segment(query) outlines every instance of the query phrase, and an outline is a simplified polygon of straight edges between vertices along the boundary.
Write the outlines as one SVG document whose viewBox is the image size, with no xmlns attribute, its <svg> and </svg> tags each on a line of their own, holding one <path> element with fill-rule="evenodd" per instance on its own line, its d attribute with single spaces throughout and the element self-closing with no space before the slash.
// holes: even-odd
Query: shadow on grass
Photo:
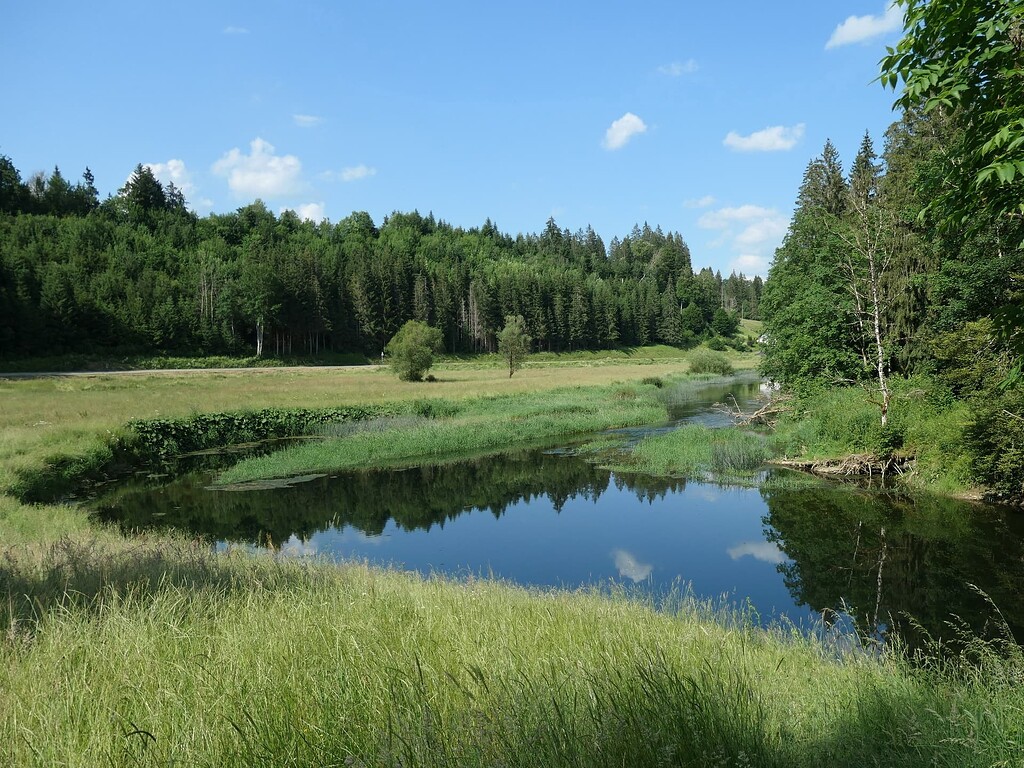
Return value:
<svg viewBox="0 0 1024 768">
<path fill-rule="evenodd" d="M 939 694 L 883 691 L 872 685 L 856 690 L 841 709 L 821 701 L 823 720 L 816 724 L 804 707 L 792 721 L 748 675 L 714 663 L 684 673 L 658 657 L 592 671 L 578 669 L 493 674 L 474 666 L 457 673 L 429 671 L 428 664 L 392 671 L 386 727 L 373 734 L 360 734 L 355 756 L 352 737 L 335 739 L 328 733 L 316 745 L 305 744 L 316 764 L 430 766 L 616 766 L 731 766 L 751 768 L 898 766 L 982 766 L 1012 764 L 1013 745 L 1000 734 L 979 737 L 974 714 L 936 709 Z M 240 754 L 253 764 L 271 764 L 294 743 L 293 714 L 268 708 L 257 711 L 242 704 L 237 720 Z"/>
<path fill-rule="evenodd" d="M 209 544 L 166 536 L 150 537 L 144 535 L 128 540 L 109 538 L 63 538 L 50 544 L 3 550 L 0 554 L 0 595 L 6 595 L 6 601 L 0 601 L 0 626 L 31 632 L 33 627 L 54 612 L 74 608 L 99 611 L 106 601 L 130 597 L 144 600 L 164 589 L 214 590 L 220 592 L 255 592 L 298 587 L 336 576 L 335 572 L 316 568 L 296 559 L 214 552 Z"/>
</svg>

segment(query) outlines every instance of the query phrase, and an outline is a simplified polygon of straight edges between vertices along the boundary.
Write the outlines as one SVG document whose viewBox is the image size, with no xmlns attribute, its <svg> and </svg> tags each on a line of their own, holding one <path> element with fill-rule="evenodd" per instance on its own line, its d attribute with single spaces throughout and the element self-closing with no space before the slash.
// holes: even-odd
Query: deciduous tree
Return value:
<svg viewBox="0 0 1024 768">
<path fill-rule="evenodd" d="M 411 320 L 404 324 L 388 343 L 386 348 L 391 360 L 391 367 L 402 381 L 420 381 L 433 364 L 433 354 L 443 348 L 441 331 L 419 321 Z"/>
<path fill-rule="evenodd" d="M 531 339 L 527 333 L 524 318 L 520 315 L 510 315 L 505 318 L 505 326 L 498 334 L 498 348 L 508 367 L 510 379 L 521 366 L 530 349 Z"/>
</svg>

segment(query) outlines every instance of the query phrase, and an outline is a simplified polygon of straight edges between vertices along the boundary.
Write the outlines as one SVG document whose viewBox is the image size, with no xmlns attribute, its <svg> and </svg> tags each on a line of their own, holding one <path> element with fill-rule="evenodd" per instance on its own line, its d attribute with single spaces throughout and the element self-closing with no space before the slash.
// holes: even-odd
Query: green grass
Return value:
<svg viewBox="0 0 1024 768">
<path fill-rule="evenodd" d="M 912 486 L 945 495 L 976 494 L 971 478 L 969 458 L 964 448 L 964 429 L 969 417 L 968 405 L 950 398 L 942 386 L 924 376 L 907 380 L 893 379 L 894 396 L 890 407 L 889 424 L 883 432 L 879 408 L 867 390 L 854 387 L 834 388 L 811 393 L 795 401 L 793 412 L 781 419 L 770 440 L 772 450 L 781 457 L 807 459 L 836 459 L 855 454 L 879 455 L 891 450 L 898 455 L 914 457 L 913 469 L 901 479 Z"/>
<path fill-rule="evenodd" d="M 227 484 L 360 467 L 375 467 L 448 458 L 455 455 L 502 449 L 558 437 L 596 432 L 606 428 L 656 423 L 665 420 L 667 414 L 654 384 L 631 384 L 606 387 L 573 388 L 529 395 L 469 399 L 449 406 L 446 417 L 423 420 L 400 420 L 385 424 L 390 428 L 359 430 L 340 438 L 293 446 L 266 456 L 245 459 L 224 472 L 218 479 L 219 483 Z"/>
<path fill-rule="evenodd" d="M 765 438 L 757 434 L 736 428 L 714 429 L 699 425 L 688 425 L 667 433 L 648 437 L 639 442 L 632 451 L 616 462 L 617 468 L 661 476 L 679 476 L 687 478 L 725 480 L 748 483 L 756 479 L 770 455 Z"/>
<path fill-rule="evenodd" d="M 881 653 L 860 652 L 788 629 L 760 630 L 735 613 L 722 613 L 683 597 L 658 609 L 626 595 L 528 590 L 476 579 L 463 582 L 244 551 L 214 552 L 207 545 L 169 536 L 124 538 L 90 522 L 81 507 L 24 505 L 0 494 L 0 762 L 12 766 L 624 766 L 1018 766 L 1024 746 L 1024 659 L 1016 645 L 975 643 L 961 659 L 932 655 L 911 666 L 896 647 Z M 679 366 L 637 366 L 631 380 L 659 377 L 666 386 L 624 382 L 623 368 L 611 365 L 573 371 L 588 389 L 564 389 L 548 371 L 522 371 L 511 381 L 499 371 L 443 371 L 437 385 L 402 385 L 377 372 L 263 372 L 245 375 L 0 382 L 0 462 L 38 468 L 58 449 L 79 461 L 131 416 L 180 415 L 242 403 L 248 407 L 307 406 L 431 400 L 430 418 L 385 418 L 329 443 L 328 460 L 375 463 L 498 446 L 613 423 L 650 423 L 662 418 Z M 662 474 L 745 473 L 765 448 L 758 437 L 733 430 L 688 429 L 642 442 L 633 455 L 637 468 Z M 948 457 L 958 429 L 955 416 L 943 415 L 935 392 L 920 386 L 900 391 L 905 413 L 899 424 L 908 444 Z M 778 432 L 779 446 L 817 435 L 815 446 L 870 443 L 874 434 L 861 405 L 830 392 L 813 429 Z M 582 448 L 598 452 L 611 445 L 601 439 Z"/>
<path fill-rule="evenodd" d="M 1019 764 L 1023 734 L 1020 657 L 986 658 L 981 667 L 961 670 L 912 669 L 897 656 L 838 652 L 831 643 L 781 629 L 768 633 L 683 598 L 661 612 L 624 596 L 524 590 L 489 581 L 452 582 L 349 565 L 341 567 L 242 552 L 220 553 L 174 538 L 120 540 L 102 532 L 0 551 L 0 582 L 9 599 L 1 604 L 0 763 L 12 766 L 398 766 L 850 766 L 879 765 L 964 767 Z"/>
</svg>

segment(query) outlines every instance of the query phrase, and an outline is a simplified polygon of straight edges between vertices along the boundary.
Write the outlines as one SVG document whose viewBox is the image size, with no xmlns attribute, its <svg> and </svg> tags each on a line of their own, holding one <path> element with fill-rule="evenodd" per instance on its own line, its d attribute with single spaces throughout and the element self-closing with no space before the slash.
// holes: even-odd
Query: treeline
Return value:
<svg viewBox="0 0 1024 768">
<path fill-rule="evenodd" d="M 417 212 L 392 214 L 377 226 L 367 213 L 357 212 L 336 223 L 303 221 L 289 210 L 276 217 L 260 200 L 229 214 L 198 217 L 188 210 L 181 190 L 161 184 L 147 167 L 139 165 L 119 193 L 100 201 L 88 168 L 80 182 L 71 185 L 58 170 L 24 181 L 9 158 L 0 156 L 0 355 L 7 358 L 77 352 L 316 354 L 327 350 L 375 355 L 408 319 L 420 320 L 440 329 L 449 352 L 493 351 L 506 315 L 523 315 L 535 349 L 555 351 L 662 343 L 685 347 L 716 334 L 727 337 L 735 333 L 739 317 L 759 319 L 762 279 L 692 269 L 690 252 L 681 235 L 642 225 L 607 246 L 591 227 L 572 233 L 550 220 L 540 234 L 509 236 L 488 220 L 479 228 L 463 229 Z"/>
<path fill-rule="evenodd" d="M 760 307 L 765 319 L 764 374 L 795 389 L 848 383 L 868 386 L 884 417 L 898 415 L 900 382 L 918 376 L 925 383 L 917 390 L 943 402 L 969 404 L 969 420 L 961 432 L 948 438 L 969 456 L 974 480 L 995 490 L 1002 498 L 1024 500 L 1024 392 L 1013 371 L 1018 362 L 1011 343 L 1016 330 L 1007 313 L 1020 304 L 1020 277 L 1024 272 L 1024 218 L 980 209 L 953 216 L 931 204 L 947 193 L 950 173 L 971 128 L 961 114 L 947 109 L 909 109 L 887 130 L 882 157 L 877 157 L 871 137 L 865 136 L 847 175 L 831 142 L 807 167 L 787 236 L 774 258 Z M 903 443 L 902 424 L 882 419 L 886 445 L 897 451 Z"/>
</svg>

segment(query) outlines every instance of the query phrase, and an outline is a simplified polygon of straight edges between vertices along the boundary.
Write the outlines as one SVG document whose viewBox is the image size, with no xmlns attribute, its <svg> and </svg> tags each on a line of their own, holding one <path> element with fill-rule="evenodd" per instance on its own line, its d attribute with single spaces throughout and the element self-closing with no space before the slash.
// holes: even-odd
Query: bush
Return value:
<svg viewBox="0 0 1024 768">
<path fill-rule="evenodd" d="M 705 349 L 697 349 L 690 354 L 688 358 L 690 373 L 708 373 L 725 376 L 730 375 L 734 372 L 732 365 L 724 355 Z"/>
<path fill-rule="evenodd" d="M 706 344 L 709 349 L 716 351 L 724 351 L 728 348 L 726 342 L 720 337 L 716 336 L 709 339 Z"/>
<path fill-rule="evenodd" d="M 409 320 L 388 343 L 386 348 L 391 361 L 391 367 L 402 381 L 421 381 L 433 362 L 433 353 L 441 351 L 442 345 L 442 335 L 440 330 L 419 321 Z"/>
</svg>

